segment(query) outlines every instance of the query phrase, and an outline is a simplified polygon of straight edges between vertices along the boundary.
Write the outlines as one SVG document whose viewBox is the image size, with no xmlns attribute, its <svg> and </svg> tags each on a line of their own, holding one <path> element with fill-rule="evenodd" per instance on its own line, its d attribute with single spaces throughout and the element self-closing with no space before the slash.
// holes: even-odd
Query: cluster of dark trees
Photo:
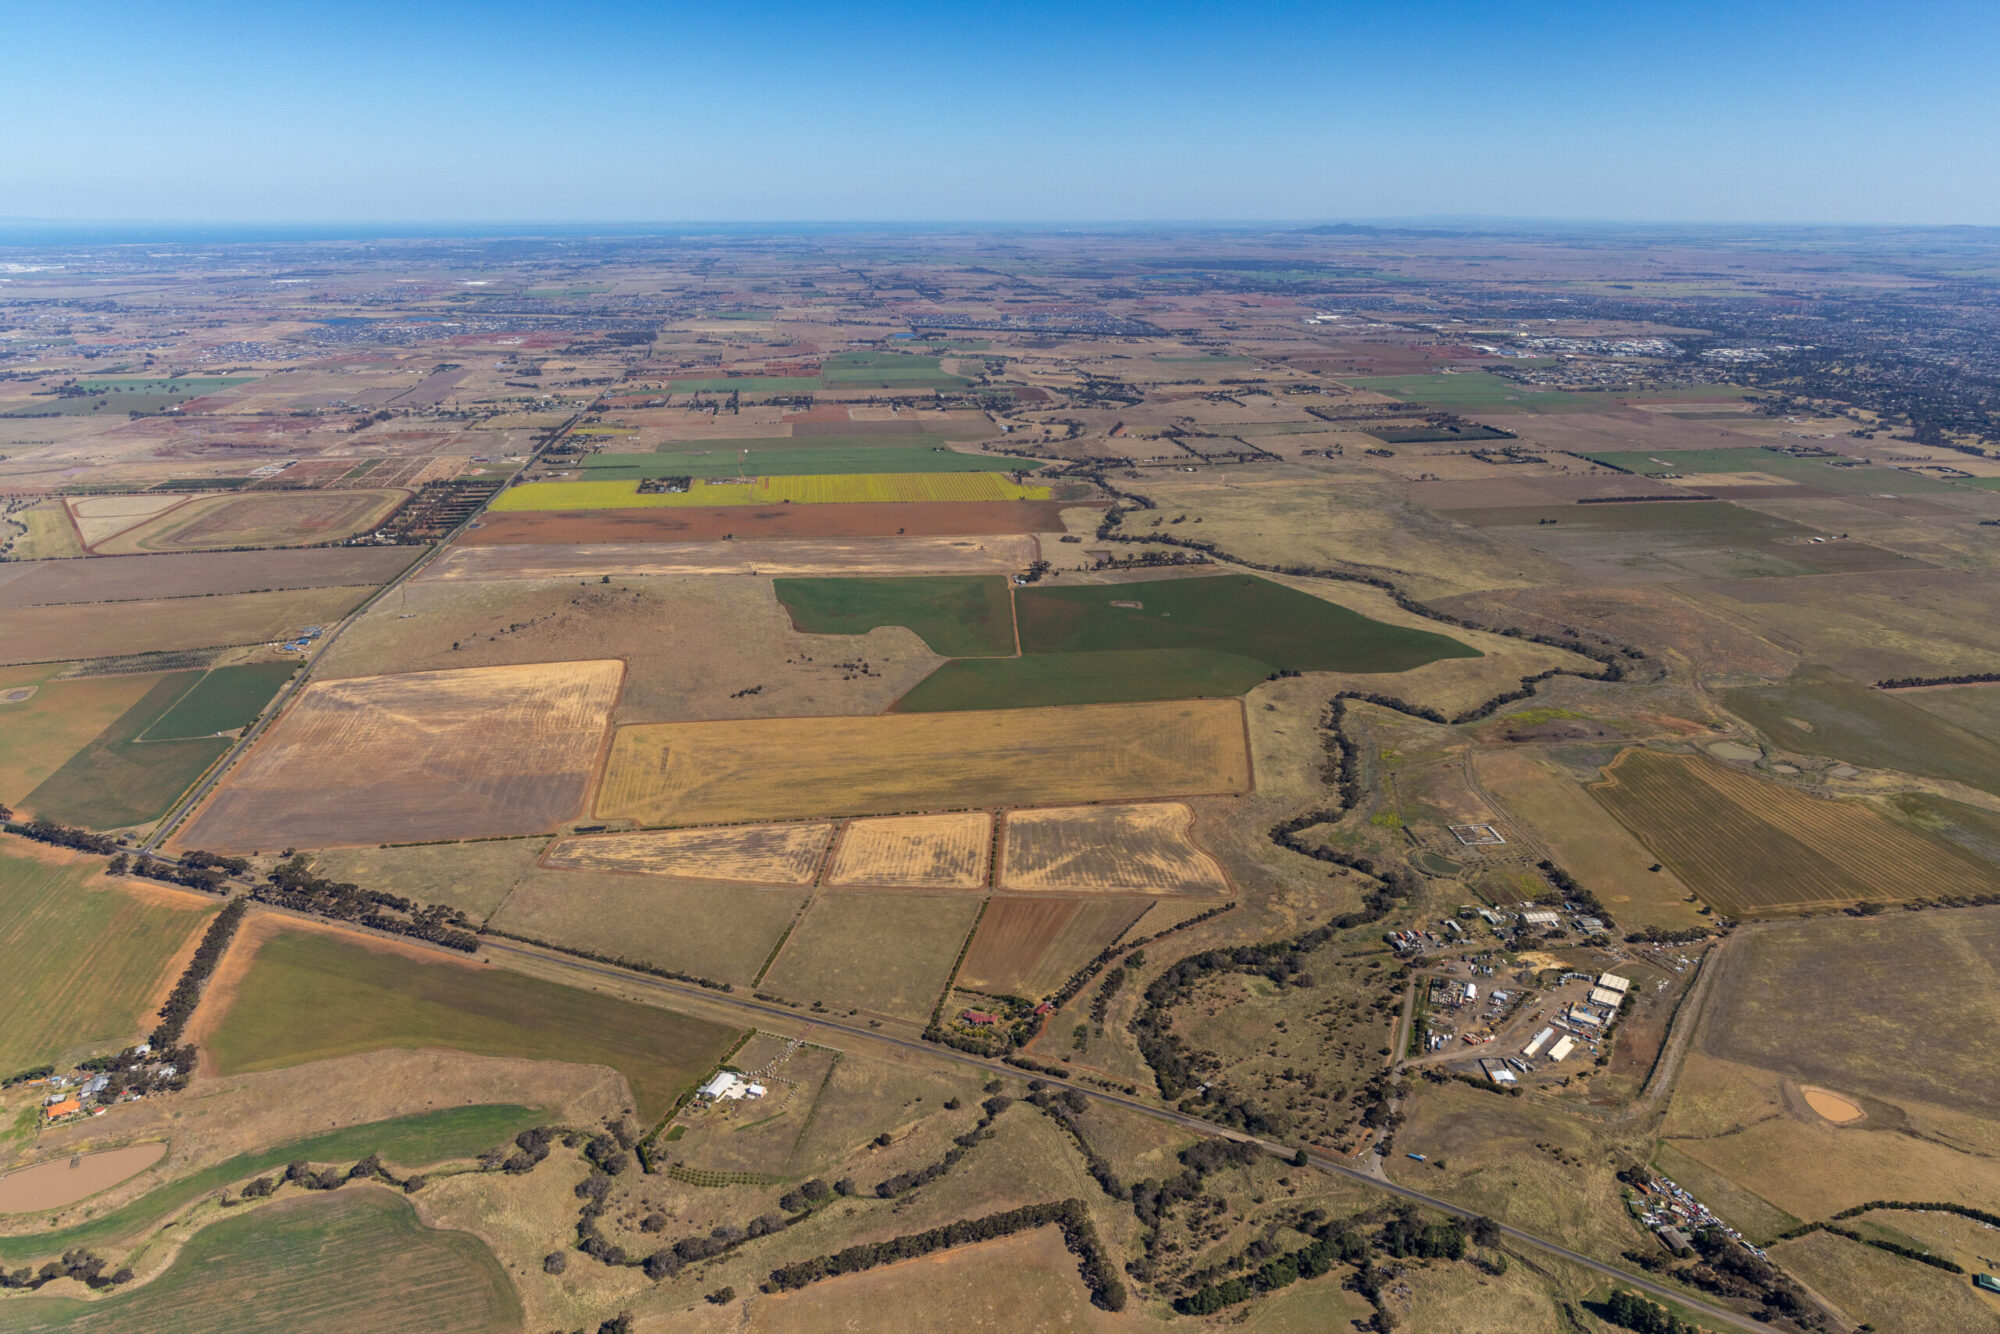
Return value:
<svg viewBox="0 0 2000 1334">
<path fill-rule="evenodd" d="M 1131 1191 L 1119 1178 L 1114 1167 L 1089 1141 L 1077 1119 L 1088 1107 L 1088 1098 L 1076 1089 L 1052 1090 L 1043 1080 L 1030 1080 L 1028 1102 L 1046 1114 L 1071 1135 L 1085 1158 L 1087 1169 L 1107 1196 L 1122 1201 L 1131 1199 Z"/>
<path fill-rule="evenodd" d="M 248 871 L 250 864 L 246 859 L 224 857 L 198 850 L 194 850 L 180 856 L 178 865 L 141 854 L 131 860 L 123 853 L 116 854 L 107 865 L 107 874 L 129 874 L 217 894 L 226 893 L 226 880 L 232 875 L 240 875 Z"/>
<path fill-rule="evenodd" d="M 113 838 L 62 825 L 42 817 L 37 817 L 23 825 L 8 824 L 10 831 L 39 842 L 104 855 L 116 853 L 119 845 Z M 0 806 L 0 820 L 9 817 L 11 812 Z"/>
<path fill-rule="evenodd" d="M 1342 813 L 1354 810 L 1361 801 L 1360 764 L 1359 749 L 1347 735 L 1344 727 L 1347 711 L 1346 698 L 1337 695 L 1330 703 L 1321 727 L 1325 734 L 1322 744 L 1328 758 L 1322 773 L 1323 780 L 1336 792 Z"/>
<path fill-rule="evenodd" d="M 945 1175 L 977 1145 L 993 1136 L 992 1125 L 999 1114 L 1012 1104 L 1013 1099 L 1003 1095 L 995 1095 L 982 1102 L 982 1117 L 971 1130 L 956 1137 L 951 1148 L 937 1161 L 913 1172 L 899 1173 L 878 1183 L 873 1192 L 877 1198 L 890 1199 L 927 1184 Z"/>
<path fill-rule="evenodd" d="M 38 1268 L 22 1267 L 10 1272 L 0 1269 L 0 1289 L 36 1290 L 60 1278 L 74 1278 L 94 1289 L 101 1289 L 130 1282 L 135 1272 L 128 1267 L 106 1274 L 109 1262 L 83 1249 L 74 1249 L 64 1253 L 61 1259 L 46 1262 Z"/>
<path fill-rule="evenodd" d="M 1939 677 L 1903 677 L 1878 680 L 1873 684 L 1876 689 L 1892 690 L 1944 685 L 1958 685 L 2000 682 L 2000 672 L 1970 673 Z"/>
<path fill-rule="evenodd" d="M 1175 1310 L 1188 1315 L 1209 1315 L 1263 1293 L 1279 1290 L 1302 1278 L 1315 1278 L 1330 1272 L 1336 1263 L 1358 1264 L 1369 1255 L 1364 1236 L 1351 1230 L 1329 1231 L 1317 1237 L 1309 1245 L 1266 1261 L 1253 1273 L 1203 1287 L 1175 1302 Z"/>
<path fill-rule="evenodd" d="M 1616 926 L 1615 921 L 1599 899 L 1564 869 L 1549 859 L 1543 859 L 1537 862 L 1537 867 L 1567 900 L 1579 903 L 1608 926 Z"/>
<path fill-rule="evenodd" d="M 1125 1308 L 1127 1291 L 1098 1238 L 1085 1206 L 1077 1199 L 1033 1205 L 870 1244 L 861 1245 L 773 1270 L 765 1286 L 769 1292 L 797 1289 L 825 1279 L 1021 1232 L 1053 1223 L 1061 1229 L 1066 1245 L 1078 1259 L 1081 1274 L 1096 1306 L 1113 1312 Z"/>
<path fill-rule="evenodd" d="M 781 1232 L 811 1217 L 813 1212 L 836 1195 L 849 1196 L 859 1191 L 849 1179 L 830 1187 L 822 1179 L 812 1179 L 781 1196 L 777 1204 L 784 1213 L 765 1213 L 742 1227 L 725 1224 L 715 1228 L 708 1235 L 686 1237 L 648 1256 L 641 1265 L 645 1273 L 656 1281 L 675 1275 L 686 1265 L 717 1257 L 752 1240 Z"/>
<path fill-rule="evenodd" d="M 239 927 L 247 910 L 247 900 L 237 899 L 227 903 L 211 922 L 188 965 L 159 1012 L 161 1021 L 147 1039 L 156 1052 L 175 1047 L 179 1044 L 187 1022 L 192 1016 L 205 986 Z"/>
<path fill-rule="evenodd" d="M 1628 933 L 1625 938 L 1628 943 L 1646 943 L 1665 944 L 1690 943 L 1706 938 L 1710 932 L 1704 928 L 1694 927 L 1670 930 L 1654 926 L 1648 926 L 1637 931 Z"/>
<path fill-rule="evenodd" d="M 1677 1271 L 1679 1276 L 1708 1292 L 1727 1297 L 1759 1300 L 1763 1303 L 1765 1317 L 1812 1318 L 1813 1309 L 1798 1288 L 1780 1270 L 1755 1255 L 1718 1228 L 1704 1226 L 1689 1239 L 1702 1261 L 1687 1270 Z"/>
<path fill-rule="evenodd" d="M 397 895 L 363 888 L 350 882 L 338 882 L 312 874 L 307 857 L 300 853 L 279 864 L 252 893 L 258 901 L 423 940 L 468 953 L 478 950 L 478 941 L 464 912 L 445 905 L 422 905 Z"/>
<path fill-rule="evenodd" d="M 1615 1291 L 1604 1305 L 1603 1317 L 1617 1326 L 1644 1334 L 1702 1334 L 1701 1328 L 1682 1320 L 1667 1309 L 1632 1292 Z"/>
<path fill-rule="evenodd" d="M 1955 1215 L 1996 1228 L 2000 1228 L 2000 1214 L 1952 1202 L 1916 1202 L 1873 1200 L 1842 1211 L 1832 1216 L 1839 1221 L 1877 1210 L 1921 1212 L 1941 1212 Z"/>
<path fill-rule="evenodd" d="M 1143 953 L 1135 952 L 1133 956 L 1105 973 L 1090 1007 L 1090 1016 L 1093 1022 L 1101 1024 L 1105 1021 L 1111 1003 L 1123 986 L 1129 975 L 1128 971 L 1143 965 Z"/>
</svg>

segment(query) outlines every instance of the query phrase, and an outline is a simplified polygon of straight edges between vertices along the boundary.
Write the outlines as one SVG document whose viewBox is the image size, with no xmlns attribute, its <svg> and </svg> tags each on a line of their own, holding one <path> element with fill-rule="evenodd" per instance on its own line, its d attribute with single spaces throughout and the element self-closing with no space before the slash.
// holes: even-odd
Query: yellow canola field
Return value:
<svg viewBox="0 0 2000 1334">
<path fill-rule="evenodd" d="M 831 474 L 763 477 L 739 482 L 695 481 L 687 492 L 639 493 L 637 480 L 536 482 L 504 490 L 489 508 L 495 511 L 529 511 L 765 505 L 778 504 L 983 502 L 1052 499 L 1050 486 L 1021 484 L 1008 474 L 996 472 Z"/>
</svg>

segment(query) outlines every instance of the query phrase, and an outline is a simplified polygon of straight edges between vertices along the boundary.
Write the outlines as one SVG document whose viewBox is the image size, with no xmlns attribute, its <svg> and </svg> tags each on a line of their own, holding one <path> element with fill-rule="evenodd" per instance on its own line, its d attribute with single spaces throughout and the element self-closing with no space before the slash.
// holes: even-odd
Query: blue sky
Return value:
<svg viewBox="0 0 2000 1334">
<path fill-rule="evenodd" d="M 2000 223 L 2000 6 L 1992 3 L 1506 3 L 792 4 L 104 4 L 84 7 L 0 1 L 8 77 L 0 81 L 0 217 L 213 220 L 1299 220 L 1470 215 L 1607 220 Z"/>
</svg>

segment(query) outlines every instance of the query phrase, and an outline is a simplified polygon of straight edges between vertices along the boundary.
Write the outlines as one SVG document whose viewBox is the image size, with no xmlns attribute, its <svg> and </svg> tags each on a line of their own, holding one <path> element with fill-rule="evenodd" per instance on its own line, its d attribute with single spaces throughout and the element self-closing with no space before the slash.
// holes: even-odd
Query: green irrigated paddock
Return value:
<svg viewBox="0 0 2000 1334">
<path fill-rule="evenodd" d="M 895 705 L 896 712 L 928 712 L 1239 696 L 1269 677 L 1269 665 L 1236 654 L 1206 649 L 1154 649 L 1038 654 L 1017 658 L 965 658 L 946 663 L 901 698 Z"/>
<path fill-rule="evenodd" d="M 737 1031 L 667 1009 L 646 1006 L 497 969 L 443 962 L 429 964 L 319 931 L 284 930 L 262 944 L 208 1045 L 222 1074 L 276 1069 L 383 1048 L 445 1047 L 477 1054 L 606 1065 L 627 1077 L 643 1120 L 657 1117 L 731 1045 Z"/>
<path fill-rule="evenodd" d="M 212 1223 L 190 1238 L 165 1273 L 140 1287 L 99 1301 L 34 1297 L 0 1304 L 0 1330 L 12 1334 L 59 1330 L 77 1334 L 202 1334 L 215 1330 L 285 1334 L 303 1330 L 350 1330 L 358 1334 L 422 1334 L 445 1329 L 473 1334 L 517 1330 L 524 1313 L 503 1268 L 484 1243 L 471 1234 L 426 1228 L 409 1202 L 379 1186 L 351 1185 L 333 1193 L 295 1196 Z"/>
<path fill-rule="evenodd" d="M 889 625 L 905 626 L 918 634 L 933 651 L 948 657 L 980 657 L 1012 654 L 1015 650 L 1013 615 L 1005 579 L 999 576 L 937 576 L 897 578 L 780 578 L 773 581 L 776 595 L 789 611 L 794 627 L 807 633 L 852 635 Z"/>
<path fill-rule="evenodd" d="M 296 663 L 277 662 L 212 669 L 147 730 L 140 739 L 144 743 L 214 737 L 218 733 L 235 731 L 252 723 L 298 668 Z"/>
<path fill-rule="evenodd" d="M 1451 411 L 1494 414 L 1608 411 L 1617 405 L 1610 396 L 1592 396 L 1561 391 L 1536 389 L 1482 371 L 1450 374 L 1385 376 L 1343 378 L 1342 383 L 1404 401 Z"/>
<path fill-rule="evenodd" d="M 62 823 L 97 829 L 116 829 L 156 820 L 231 744 L 225 737 L 147 742 L 139 739 L 193 689 L 203 674 L 196 672 L 175 672 L 162 677 L 142 698 L 92 741 L 35 788 L 22 803 L 24 811 Z"/>
<path fill-rule="evenodd" d="M 1342 606 L 1257 576 L 1233 574 L 1186 579 L 1022 590 L 1016 595 L 1023 652 L 1034 654 L 1141 649 L 1202 649 L 1251 657 L 1274 671 L 1401 672 L 1441 659 L 1482 656 L 1476 649 L 1446 635 L 1378 621 Z"/>
</svg>

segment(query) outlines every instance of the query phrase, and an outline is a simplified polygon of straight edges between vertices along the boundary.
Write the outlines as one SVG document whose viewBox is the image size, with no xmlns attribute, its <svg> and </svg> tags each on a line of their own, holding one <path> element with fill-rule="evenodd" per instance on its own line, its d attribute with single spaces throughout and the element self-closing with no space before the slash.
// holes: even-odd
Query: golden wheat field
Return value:
<svg viewBox="0 0 2000 1334">
<path fill-rule="evenodd" d="M 450 670 L 314 682 L 234 770 L 182 834 L 183 846 L 240 851 L 496 836 L 547 831 L 581 813 L 624 668 L 617 659 Z"/>
<path fill-rule="evenodd" d="M 828 885 L 958 889 L 979 888 L 985 884 L 992 836 L 992 818 L 983 812 L 855 820 L 844 830 L 827 878 Z"/>
<path fill-rule="evenodd" d="M 1222 894 L 1229 884 L 1218 862 L 1191 842 L 1192 811 L 1180 802 L 1013 811 L 1006 817 L 998 886 L 1007 890 Z"/>
<path fill-rule="evenodd" d="M 1248 791 L 1252 778 L 1239 700 L 1227 699 L 854 717 L 787 718 L 631 725 L 618 730 L 597 804 L 599 818 L 628 818 L 644 824 L 686 824 L 923 812 L 1049 802 L 1060 803 Z"/>
<path fill-rule="evenodd" d="M 1632 749 L 1622 755 L 1592 792 L 1605 807 L 1708 903 L 1733 915 L 1782 912 L 1846 904 L 1992 892 L 1993 874 L 1955 848 L 1902 827 L 1856 803 L 1819 799 L 1702 757 Z"/>
<path fill-rule="evenodd" d="M 822 822 L 651 831 L 570 838 L 557 841 L 542 858 L 545 865 L 560 869 L 621 872 L 778 885 L 805 885 L 813 880 L 833 826 Z"/>
</svg>

